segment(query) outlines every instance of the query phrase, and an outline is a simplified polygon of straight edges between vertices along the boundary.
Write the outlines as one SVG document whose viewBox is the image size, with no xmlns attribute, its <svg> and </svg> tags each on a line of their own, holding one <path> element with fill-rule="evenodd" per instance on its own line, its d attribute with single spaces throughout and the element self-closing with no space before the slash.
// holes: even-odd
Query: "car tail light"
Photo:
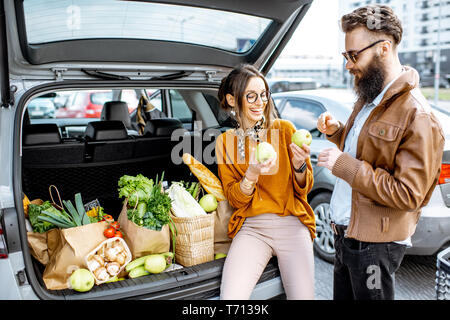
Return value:
<svg viewBox="0 0 450 320">
<path fill-rule="evenodd" d="M 450 164 L 448 164 L 442 163 L 441 167 L 441 171 L 438 184 L 443 184 L 450 183 Z"/>
<path fill-rule="evenodd" d="M 2 227 L 0 225 L 0 259 L 4 259 L 8 258 L 8 254 L 6 246 L 6 243 L 4 238 L 3 231 Z"/>
</svg>

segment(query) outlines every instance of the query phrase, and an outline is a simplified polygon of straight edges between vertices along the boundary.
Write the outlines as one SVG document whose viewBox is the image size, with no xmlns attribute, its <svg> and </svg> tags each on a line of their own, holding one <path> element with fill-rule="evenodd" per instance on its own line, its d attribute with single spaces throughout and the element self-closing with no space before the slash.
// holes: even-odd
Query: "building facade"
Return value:
<svg viewBox="0 0 450 320">
<path fill-rule="evenodd" d="M 271 79 L 289 79 L 302 78 L 306 81 L 316 81 L 318 86 L 329 87 L 337 87 L 342 86 L 342 67 L 340 62 L 330 56 L 319 56 L 297 55 L 284 55 L 279 57 L 267 76 Z"/>
</svg>

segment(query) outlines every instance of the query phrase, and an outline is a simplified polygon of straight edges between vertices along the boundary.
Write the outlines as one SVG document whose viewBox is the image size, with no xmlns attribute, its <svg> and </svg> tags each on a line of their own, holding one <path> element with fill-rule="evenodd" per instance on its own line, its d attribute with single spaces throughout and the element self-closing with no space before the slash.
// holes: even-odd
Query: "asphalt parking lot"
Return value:
<svg viewBox="0 0 450 320">
<path fill-rule="evenodd" d="M 429 256 L 416 256 L 406 255 L 404 258 L 400 267 L 396 274 L 395 295 L 395 300 L 436 300 L 435 285 L 436 261 L 437 255 Z M 333 294 L 333 265 L 315 256 L 315 296 L 316 300 L 332 300 Z"/>
</svg>

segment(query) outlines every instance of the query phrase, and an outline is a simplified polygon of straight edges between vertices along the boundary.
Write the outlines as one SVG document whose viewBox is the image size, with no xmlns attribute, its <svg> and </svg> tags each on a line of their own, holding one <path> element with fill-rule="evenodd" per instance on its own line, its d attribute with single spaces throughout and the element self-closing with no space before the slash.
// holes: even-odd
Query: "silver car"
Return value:
<svg viewBox="0 0 450 320">
<path fill-rule="evenodd" d="M 334 239 L 330 224 L 330 200 L 336 178 L 326 168 L 314 166 L 317 161 L 318 154 L 325 148 L 336 147 L 330 142 L 316 128 L 317 118 L 323 111 L 328 111 L 345 124 L 352 110 L 353 104 L 356 99 L 352 91 L 343 89 L 317 89 L 273 94 L 273 98 L 279 111 L 281 118 L 287 119 L 293 122 L 298 129 L 303 128 L 310 130 L 313 136 L 313 141 L 311 145 L 311 158 L 314 168 L 314 186 L 309 195 L 309 201 L 316 215 L 317 235 L 314 244 L 315 251 L 322 258 L 330 262 L 334 261 Z M 450 115 L 433 108 L 432 110 L 440 121 L 446 136 L 446 140 L 442 162 L 442 170 L 438 186 L 436 187 L 428 204 L 422 209 L 422 213 L 415 232 L 412 238 L 412 247 L 407 249 L 407 254 L 422 255 L 431 255 L 437 252 L 441 248 L 450 245 Z"/>
<path fill-rule="evenodd" d="M 72 199 L 78 191 L 86 202 L 98 199 L 107 213 L 117 218 L 123 205 L 117 191 L 117 181 L 123 174 L 134 175 L 141 173 L 152 179 L 164 172 L 166 181 L 188 181 L 192 178 L 189 168 L 181 162 L 182 151 L 191 153 L 216 173 L 217 163 L 205 161 L 205 156 L 214 160 L 214 139 L 227 128 L 227 116 L 220 109 L 217 94 L 221 79 L 240 63 L 251 63 L 264 74 L 268 72 L 310 7 L 312 0 L 260 1 L 256 0 L 238 1 L 185 0 L 181 1 L 133 1 L 99 0 L 93 1 L 5 0 L 0 3 L 0 299 L 217 299 L 219 292 L 224 258 L 155 275 L 98 285 L 88 292 L 80 293 L 70 289 L 49 290 L 43 281 L 44 266 L 32 256 L 27 237 L 28 226 L 22 201 L 24 192 L 29 199 L 49 200 L 49 185 L 57 185 L 63 199 Z M 50 94 L 64 96 L 83 91 L 93 92 L 99 90 L 109 91 L 112 100 L 104 104 L 100 118 L 72 118 L 32 119 L 26 107 L 32 99 Z M 252 299 L 274 298 L 284 292 L 277 263 L 274 257 L 269 262 L 253 292 Z M 130 116 L 126 96 L 146 97 L 152 104 L 144 109 L 148 124 L 139 138 L 128 133 L 138 124 Z M 178 141 L 173 140 L 172 130 L 185 129 L 180 137 L 193 142 L 190 150 L 177 149 Z"/>
</svg>

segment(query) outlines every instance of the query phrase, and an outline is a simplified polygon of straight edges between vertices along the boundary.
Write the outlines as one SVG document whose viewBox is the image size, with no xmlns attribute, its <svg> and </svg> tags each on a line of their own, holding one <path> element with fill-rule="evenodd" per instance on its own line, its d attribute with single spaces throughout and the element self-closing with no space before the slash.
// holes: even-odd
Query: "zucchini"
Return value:
<svg viewBox="0 0 450 320">
<path fill-rule="evenodd" d="M 172 265 L 174 257 L 174 253 L 169 251 L 170 252 L 166 252 L 159 255 L 161 255 L 165 258 L 166 262 L 166 269 L 171 265 Z"/>
<path fill-rule="evenodd" d="M 135 278 L 143 276 L 148 275 L 151 273 L 146 270 L 145 271 L 144 265 L 141 265 L 131 270 L 128 275 L 131 278 Z"/>
<path fill-rule="evenodd" d="M 144 265 L 146 258 L 150 256 L 151 255 L 147 255 L 142 257 L 141 257 L 134 260 L 128 263 L 125 268 L 127 272 L 130 272 L 137 267 L 142 266 Z"/>
</svg>

